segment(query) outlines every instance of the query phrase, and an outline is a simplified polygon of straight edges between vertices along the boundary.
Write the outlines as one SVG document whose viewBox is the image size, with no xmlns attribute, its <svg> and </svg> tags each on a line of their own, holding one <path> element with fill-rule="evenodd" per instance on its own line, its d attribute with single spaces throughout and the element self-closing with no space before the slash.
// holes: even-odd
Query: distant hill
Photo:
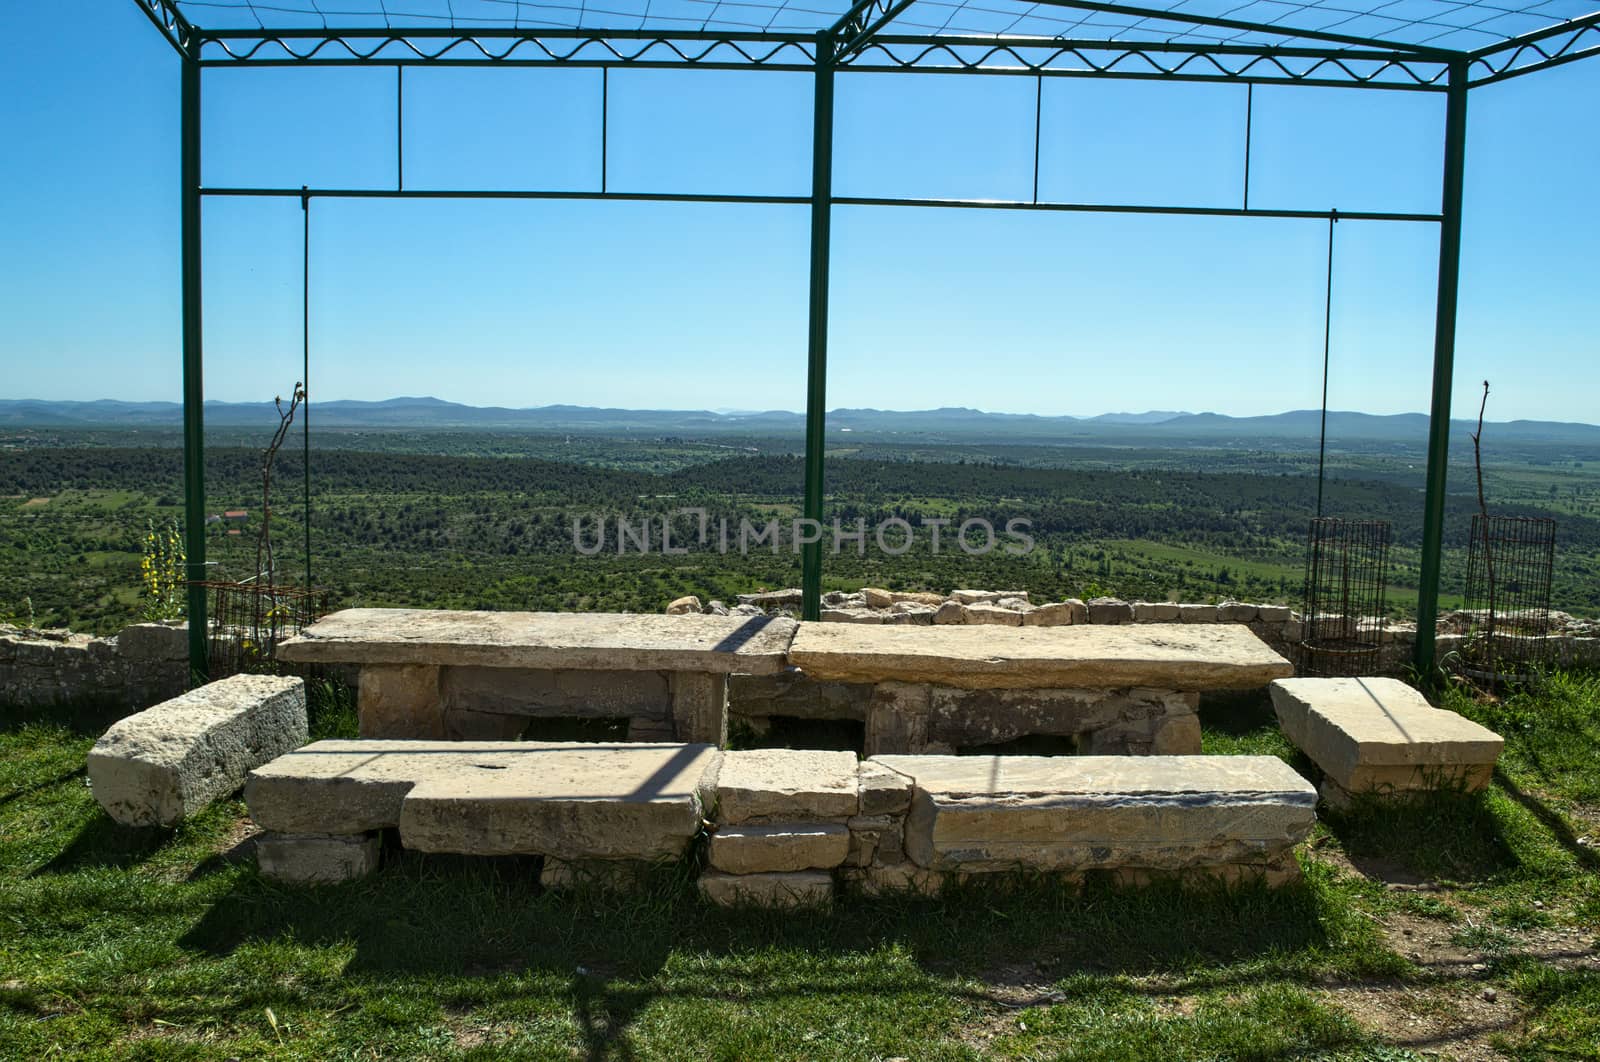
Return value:
<svg viewBox="0 0 1600 1062">
<path fill-rule="evenodd" d="M 1291 441 L 1316 440 L 1322 424 L 1320 410 L 1296 410 L 1267 416 L 1235 417 L 1205 412 L 1108 413 L 1088 418 L 986 412 L 960 406 L 918 411 L 842 408 L 828 413 L 829 433 L 846 432 L 894 437 L 903 440 L 1152 445 L 1195 444 L 1248 447 L 1269 440 Z M 371 430 L 503 430 L 661 436 L 736 435 L 795 435 L 804 433 L 804 415 L 788 411 L 636 410 L 559 405 L 530 408 L 478 407 L 427 397 L 400 397 L 381 401 L 336 400 L 311 404 L 312 429 Z M 0 400 L 0 428 L 175 428 L 181 425 L 181 405 L 167 402 Z M 1327 415 L 1328 438 L 1335 441 L 1424 446 L 1428 421 L 1424 414 L 1377 415 L 1331 410 Z M 1488 437 L 1498 441 L 1600 447 L 1600 425 L 1519 420 L 1489 425 Z M 205 403 L 206 425 L 218 428 L 269 428 L 277 421 L 271 403 Z M 1459 442 L 1474 425 L 1455 420 L 1451 432 Z"/>
</svg>

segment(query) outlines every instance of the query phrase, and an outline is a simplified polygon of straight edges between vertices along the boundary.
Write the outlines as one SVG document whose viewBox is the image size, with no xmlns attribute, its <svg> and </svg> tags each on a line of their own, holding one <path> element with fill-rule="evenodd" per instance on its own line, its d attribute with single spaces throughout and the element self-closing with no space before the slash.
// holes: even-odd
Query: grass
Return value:
<svg viewBox="0 0 1600 1062">
<path fill-rule="evenodd" d="M 1501 773 L 1485 795 L 1325 816 L 1303 857 L 1304 882 L 1288 889 L 1071 891 L 1044 879 L 1014 880 L 1007 889 L 968 887 L 920 901 L 843 900 L 825 917 L 709 910 L 687 886 L 688 866 L 664 868 L 644 891 L 625 897 L 541 894 L 534 860 L 465 860 L 391 851 L 377 876 L 345 886 L 289 890 L 259 879 L 243 844 L 244 807 L 221 802 L 173 831 L 127 831 L 102 816 L 84 783 L 83 757 L 107 717 L 93 712 L 47 713 L 0 728 L 0 1058 L 436 1058 L 1395 1059 L 1483 1050 L 1523 1057 L 1600 1057 L 1600 971 L 1592 953 L 1600 912 L 1592 850 L 1577 841 L 1596 829 L 1596 680 L 1557 675 L 1539 691 L 1491 704 L 1450 693 L 1452 707 L 1510 726 Z M 1284 754 L 1304 769 L 1259 700 L 1203 705 L 1207 752 Z M 1486 985 L 1500 992 L 1496 1023 L 1464 1038 L 1419 1036 L 1371 1005 L 1382 998 L 1455 1028 L 1475 1027 L 1471 1009 Z M 1436 929 L 1440 948 L 1468 951 L 1485 969 L 1468 974 L 1407 950 Z M 322 692 L 313 723 L 319 736 L 349 732 L 349 700 Z M 1578 944 L 1565 959 L 1537 943 L 1553 934 Z"/>
</svg>

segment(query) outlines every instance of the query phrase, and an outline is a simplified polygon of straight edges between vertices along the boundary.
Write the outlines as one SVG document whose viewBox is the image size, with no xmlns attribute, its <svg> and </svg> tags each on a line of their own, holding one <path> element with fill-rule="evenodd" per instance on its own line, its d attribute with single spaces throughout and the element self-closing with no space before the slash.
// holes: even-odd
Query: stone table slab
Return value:
<svg viewBox="0 0 1600 1062">
<path fill-rule="evenodd" d="M 843 821 L 859 813 L 858 763 L 853 751 L 758 749 L 730 751 L 723 755 L 716 786 L 716 820 L 724 825 Z"/>
<path fill-rule="evenodd" d="M 287 833 L 352 833 L 398 825 L 403 845 L 416 850 L 480 855 L 543 854 L 569 859 L 659 859 L 679 856 L 699 830 L 720 753 L 710 745 L 633 743 L 392 741 L 319 741 L 254 771 L 244 794 L 253 818 L 266 829 Z"/>
<path fill-rule="evenodd" d="M 1415 688 L 1393 678 L 1299 678 L 1276 681 L 1270 686 L 1274 707 L 1283 733 L 1339 785 L 1351 793 L 1380 788 L 1409 789 L 1465 782 L 1470 789 L 1485 784 L 1503 747 L 1503 739 L 1494 732 L 1451 711 L 1434 708 Z"/>
<path fill-rule="evenodd" d="M 562 670 L 625 670 L 759 674 L 775 674 L 783 669 L 796 622 L 783 617 L 636 614 L 463 611 L 357 608 L 331 613 L 279 647 L 278 654 L 288 662 L 524 668 Z"/>
<path fill-rule="evenodd" d="M 935 870 L 991 871 L 1021 869 L 1077 871 L 1128 867 L 1159 870 L 1266 861 L 1282 855 L 1306 837 L 1314 821 L 1316 789 L 1280 759 L 1267 756 L 1034 757 L 1012 756 L 890 756 L 872 760 L 913 779 L 914 794 L 905 829 L 905 851 L 918 865 Z"/>
<path fill-rule="evenodd" d="M 1187 691 L 1257 688 L 1294 673 L 1291 664 L 1242 625 L 1205 626 L 1166 624 L 999 628 L 948 625 L 929 628 L 802 623 L 790 649 L 790 662 L 821 681 L 924 683 L 970 689 L 1021 688 L 1110 688 L 1143 687 Z"/>
</svg>

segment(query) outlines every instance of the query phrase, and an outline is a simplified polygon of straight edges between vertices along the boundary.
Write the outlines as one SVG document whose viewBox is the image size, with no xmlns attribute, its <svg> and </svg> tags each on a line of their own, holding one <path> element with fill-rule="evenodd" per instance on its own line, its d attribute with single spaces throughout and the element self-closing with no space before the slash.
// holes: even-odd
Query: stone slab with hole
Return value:
<svg viewBox="0 0 1600 1062">
<path fill-rule="evenodd" d="M 669 860 L 681 857 L 700 830 L 721 753 L 706 744 L 592 744 L 549 742 L 472 742 L 332 740 L 314 743 L 252 771 L 244 795 L 252 817 L 263 829 L 281 834 L 355 835 L 397 826 L 402 846 L 422 851 L 480 855 L 541 854 L 567 860 Z"/>
<path fill-rule="evenodd" d="M 1353 794 L 1396 794 L 1433 789 L 1479 790 L 1487 784 L 1504 744 L 1501 736 L 1453 712 L 1433 707 L 1420 692 L 1399 680 L 1390 678 L 1300 678 L 1275 681 L 1271 686 L 1273 704 L 1282 731 L 1326 774 L 1321 793 L 1334 805 L 1346 804 Z"/>
</svg>

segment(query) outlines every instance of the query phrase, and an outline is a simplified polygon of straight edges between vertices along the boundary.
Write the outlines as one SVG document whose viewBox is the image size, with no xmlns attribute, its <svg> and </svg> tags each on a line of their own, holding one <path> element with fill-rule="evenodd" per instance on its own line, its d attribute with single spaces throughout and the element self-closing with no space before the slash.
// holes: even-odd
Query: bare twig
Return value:
<svg viewBox="0 0 1600 1062">
<path fill-rule="evenodd" d="M 1489 515 L 1486 502 L 1481 454 L 1481 442 L 1486 406 L 1490 391 L 1490 382 L 1485 380 L 1476 431 L 1471 436 L 1474 448 L 1477 493 L 1480 510 L 1480 526 L 1488 593 L 1488 607 L 1486 649 L 1488 656 L 1488 668 L 1491 675 L 1495 672 L 1494 653 L 1494 643 L 1496 620 L 1496 582 Z"/>
<path fill-rule="evenodd" d="M 281 421 L 263 455 L 262 470 L 262 520 L 257 540 L 256 581 L 268 588 L 266 593 L 271 594 L 275 585 L 275 568 L 271 539 L 271 502 L 270 498 L 272 469 L 278 451 L 285 440 L 298 408 L 307 396 L 301 381 L 294 384 L 290 403 L 286 409 L 279 395 L 273 400 Z M 269 624 L 275 627 L 275 607 L 269 602 Z M 260 629 L 262 616 L 254 616 L 256 628 Z M 256 594 L 255 601 L 260 602 L 261 596 Z"/>
</svg>

